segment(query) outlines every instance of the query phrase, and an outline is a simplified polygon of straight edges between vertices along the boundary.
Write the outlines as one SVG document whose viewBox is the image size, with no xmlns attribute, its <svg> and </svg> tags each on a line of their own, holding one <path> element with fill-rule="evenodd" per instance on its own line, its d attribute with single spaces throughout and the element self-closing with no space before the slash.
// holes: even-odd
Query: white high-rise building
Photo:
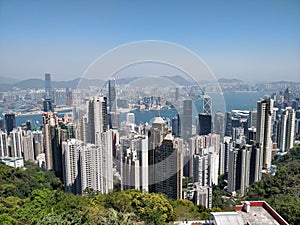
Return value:
<svg viewBox="0 0 300 225">
<path fill-rule="evenodd" d="M 74 139 L 70 139 L 62 143 L 63 157 L 63 164 L 65 191 L 70 192 L 79 194 L 83 194 L 86 188 L 90 188 L 103 194 L 107 193 L 113 189 L 112 156 L 112 150 L 110 146 L 111 137 L 110 130 L 102 134 L 103 145 L 99 146 L 92 144 L 84 145 L 82 141 Z"/>
<path fill-rule="evenodd" d="M 24 160 L 33 160 L 35 159 L 34 152 L 33 137 L 30 131 L 28 131 L 23 135 L 22 140 L 22 147 L 24 155 Z"/>
<path fill-rule="evenodd" d="M 4 157 L 9 156 L 8 147 L 8 139 L 7 134 L 8 133 L 4 132 L 0 129 L 0 157 Z"/>
<path fill-rule="evenodd" d="M 131 149 L 135 152 L 136 152 L 137 159 L 139 163 L 138 165 L 139 175 L 139 185 L 138 189 L 149 192 L 148 191 L 148 182 L 149 184 L 148 177 L 148 136 L 144 135 L 136 135 L 131 141 L 130 146 L 131 144 Z"/>
<path fill-rule="evenodd" d="M 283 150 L 283 152 L 292 148 L 294 144 L 295 128 L 295 113 L 294 109 L 290 107 L 286 107 L 283 111 L 282 113 L 280 127 L 279 147 L 282 152 Z"/>
<path fill-rule="evenodd" d="M 115 135 L 113 130 L 109 130 L 103 133 L 102 134 L 102 143 L 100 146 L 102 154 L 101 158 L 98 159 L 103 162 L 102 163 L 102 167 L 101 169 L 103 177 L 103 189 L 98 190 L 102 193 L 107 193 L 111 190 L 113 189 L 113 147 L 114 149 L 113 142 L 113 136 Z"/>
<path fill-rule="evenodd" d="M 132 188 L 143 191 L 148 192 L 149 177 L 148 170 L 148 136 L 142 135 L 136 135 L 132 137 L 122 137 L 122 144 L 121 148 L 126 150 L 126 154 L 123 156 L 121 173 L 122 181 L 122 188 L 125 189 Z"/>
<path fill-rule="evenodd" d="M 123 160 L 121 173 L 122 181 L 122 189 L 135 189 L 139 190 L 140 188 L 140 177 L 139 162 L 136 151 L 130 148 L 129 147 L 126 151 L 126 155 L 125 155 Z"/>
<path fill-rule="evenodd" d="M 99 97 L 94 97 L 90 99 L 87 103 L 88 113 L 88 129 L 87 133 L 88 133 L 87 139 L 87 143 L 93 143 L 91 144 L 101 145 L 101 136 L 103 132 L 107 131 L 108 127 L 107 118 L 107 102 L 106 97 L 101 96 Z"/>
<path fill-rule="evenodd" d="M 83 141 L 84 144 L 87 144 L 88 122 L 88 120 L 86 116 L 81 117 L 83 118 L 78 119 L 78 122 L 77 120 L 75 125 L 76 127 L 76 138 L 82 141 Z"/>
<path fill-rule="evenodd" d="M 257 120 L 256 133 L 256 137 L 257 143 L 259 143 L 261 147 L 262 151 L 263 167 L 265 169 L 269 169 L 271 165 L 272 153 L 272 142 L 271 137 L 272 119 L 274 100 L 270 98 L 265 98 L 267 99 L 262 99 L 257 102 Z"/>
<path fill-rule="evenodd" d="M 193 181 L 194 183 L 199 182 L 201 186 L 203 186 L 208 185 L 209 181 L 208 183 L 208 155 L 206 154 L 201 156 L 199 155 L 194 155 L 193 158 Z"/>
<path fill-rule="evenodd" d="M 221 144 L 220 153 L 220 166 L 219 170 L 220 174 L 224 174 L 224 173 L 228 172 L 228 167 L 229 153 L 229 149 L 233 148 L 232 147 L 232 138 L 228 136 L 225 136 L 224 139 L 223 143 Z"/>
<path fill-rule="evenodd" d="M 135 124 L 135 114 L 133 113 L 127 113 L 126 116 L 126 122 L 129 124 Z"/>
<path fill-rule="evenodd" d="M 214 146 L 209 146 L 211 147 L 204 148 L 199 150 L 199 154 L 194 155 L 193 158 L 193 182 L 199 182 L 203 186 L 207 185 L 212 186 L 212 184 L 218 185 L 219 163 L 219 154 L 216 153 Z"/>
<path fill-rule="evenodd" d="M 22 131 L 19 129 L 14 128 L 10 133 L 9 136 L 9 145 L 11 149 L 11 157 L 22 157 L 22 147 L 21 143 L 22 135 Z"/>
<path fill-rule="evenodd" d="M 80 176 L 81 169 L 79 165 L 80 153 L 82 150 L 83 146 L 83 142 L 79 140 L 74 139 L 70 139 L 69 141 L 63 142 L 62 143 L 63 174 L 65 190 L 67 192 L 71 192 L 77 194 L 81 194 L 82 192 L 81 179 L 81 174 Z"/>
</svg>

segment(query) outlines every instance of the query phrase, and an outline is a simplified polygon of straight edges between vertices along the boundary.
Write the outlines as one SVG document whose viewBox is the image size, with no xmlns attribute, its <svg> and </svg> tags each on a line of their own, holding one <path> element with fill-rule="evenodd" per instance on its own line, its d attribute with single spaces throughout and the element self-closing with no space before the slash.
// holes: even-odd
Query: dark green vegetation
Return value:
<svg viewBox="0 0 300 225">
<path fill-rule="evenodd" d="M 210 210 L 200 206 L 195 206 L 192 202 L 185 200 L 174 200 L 166 198 L 163 194 L 143 193 L 135 190 L 121 191 L 115 191 L 105 195 L 98 194 L 91 190 L 87 190 L 85 195 L 81 196 L 63 192 L 60 180 L 54 176 L 53 172 L 47 171 L 46 173 L 36 166 L 30 163 L 26 163 L 26 170 L 18 169 L 6 166 L 0 163 L 0 224 L 163 224 L 171 222 L 175 220 L 208 219 L 210 211 L 234 210 L 235 204 L 239 204 L 241 200 L 265 200 L 284 218 L 291 224 L 300 224 L 300 146 L 293 148 L 287 155 L 274 159 L 277 166 L 277 171 L 275 176 L 270 174 L 266 176 L 264 180 L 254 183 L 249 189 L 246 197 L 240 198 L 234 198 L 224 197 L 223 187 L 227 184 L 223 183 L 224 177 L 220 177 L 219 186 L 215 188 L 213 196 L 213 204 L 214 208 Z"/>
<path fill-rule="evenodd" d="M 114 191 L 104 195 L 98 194 L 91 190 L 86 190 L 86 194 L 82 196 L 63 192 L 60 180 L 54 176 L 53 172 L 49 171 L 45 172 L 38 167 L 31 163 L 26 163 L 26 169 L 18 169 L 0 164 L 0 224 L 164 224 L 175 220 L 202 219 L 208 219 L 209 214 L 209 210 L 203 207 L 195 206 L 192 202 L 185 200 L 174 200 L 166 198 L 163 194 L 143 193 L 135 190 L 121 191 Z M 221 209 L 214 209 L 215 212 Z"/>
<path fill-rule="evenodd" d="M 254 183 L 248 190 L 247 199 L 252 200 L 266 200 L 284 219 L 292 225 L 300 224 L 300 145 L 290 150 L 286 155 L 276 158 L 274 163 L 277 167 L 276 175 L 274 176 L 270 174 L 266 176 L 264 180 Z"/>
</svg>

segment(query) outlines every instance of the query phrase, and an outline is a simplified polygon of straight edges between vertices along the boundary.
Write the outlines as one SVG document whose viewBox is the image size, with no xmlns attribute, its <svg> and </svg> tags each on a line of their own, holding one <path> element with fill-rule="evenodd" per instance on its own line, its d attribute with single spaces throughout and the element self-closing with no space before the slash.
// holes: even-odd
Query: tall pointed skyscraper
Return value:
<svg viewBox="0 0 300 225">
<path fill-rule="evenodd" d="M 272 153 L 271 129 L 272 124 L 272 116 L 273 110 L 274 100 L 270 98 L 264 98 L 266 99 L 262 99 L 257 102 L 257 127 L 256 125 L 257 130 L 256 137 L 257 143 L 259 143 L 262 150 L 262 165 L 264 169 L 269 169 L 271 165 Z"/>
</svg>

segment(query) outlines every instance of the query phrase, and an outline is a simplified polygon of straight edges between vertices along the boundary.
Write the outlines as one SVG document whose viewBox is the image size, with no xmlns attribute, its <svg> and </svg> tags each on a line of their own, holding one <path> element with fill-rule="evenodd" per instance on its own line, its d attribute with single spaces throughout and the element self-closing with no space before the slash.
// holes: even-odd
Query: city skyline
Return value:
<svg viewBox="0 0 300 225">
<path fill-rule="evenodd" d="M 30 1 L 0 1 L 0 24 L 1 28 L 0 45 L 0 76 L 19 79 L 36 78 L 41 78 L 45 72 L 50 72 L 53 76 L 53 80 L 69 80 L 82 76 L 84 72 L 93 61 L 111 49 L 127 43 L 144 40 L 159 40 L 168 41 L 190 49 L 204 60 L 215 74 L 217 78 L 235 78 L 250 81 L 277 81 L 282 80 L 297 81 L 300 73 L 300 16 L 298 12 L 300 8 L 300 1 L 254 1 L 250 2 L 232 1 L 223 2 L 209 1 L 180 3 L 166 2 L 153 4 L 145 2 L 89 2 L 77 1 L 73 2 L 49 1 L 38 2 Z"/>
<path fill-rule="evenodd" d="M 278 181 L 270 186 L 277 192 L 272 191 L 268 196 L 279 195 L 281 175 L 287 176 L 286 167 L 277 166 L 283 158 L 293 154 L 299 144 L 300 124 L 300 108 L 299 83 L 291 88 L 280 83 L 281 91 L 277 91 L 269 97 L 255 99 L 257 106 L 251 110 L 233 110 L 226 112 L 213 112 L 212 107 L 213 98 L 206 94 L 201 94 L 202 103 L 196 108 L 204 111 L 193 113 L 196 103 L 195 96 L 199 96 L 199 89 L 194 86 L 180 86 L 176 88 L 156 88 L 151 85 L 145 89 L 131 87 L 126 84 L 116 87 L 114 78 L 106 83 L 106 90 L 101 96 L 97 96 L 97 86 L 73 91 L 68 88 L 62 90 L 52 89 L 51 74 L 45 73 L 44 90 L 28 89 L 16 89 L 0 94 L 1 106 L 11 110 L 0 119 L 0 161 L 9 166 L 17 167 L 16 172 L 30 170 L 30 161 L 49 173 L 53 172 L 52 184 L 61 189 L 55 189 L 56 194 L 63 191 L 94 198 L 101 193 L 102 197 L 116 193 L 134 193 L 132 200 L 138 199 L 142 201 L 136 194 L 163 194 L 174 202 L 181 199 L 189 200 L 188 207 L 210 208 L 213 212 L 219 198 L 223 202 L 219 209 L 226 210 L 228 206 L 247 198 L 252 199 L 250 190 L 261 184 L 253 182 L 270 182 L 270 176 Z M 298 199 L 293 190 L 299 190 L 294 178 L 284 193 L 290 196 L 294 195 Z M 20 111 L 30 113 L 26 123 L 17 123 Z M 281 224 L 288 224 L 279 216 L 267 218 L 273 222 L 279 220 Z M 15 214 L 11 214 L 3 219 L 18 217 L 18 211 L 27 206 L 20 205 Z M 4 194 L 8 193 L 10 186 L 4 187 Z M 28 195 L 27 204 L 34 200 Z M 150 121 L 141 122 L 139 116 Z M 290 215 L 283 214 L 286 219 L 290 221 Z M 270 189 L 264 183 L 262 190 Z M 205 219 L 201 212 L 197 218 Z M 41 220 L 50 215 L 47 211 Z M 247 217 L 239 214 L 242 221 Z M 41 116 L 42 122 L 35 121 Z M 10 196 L 15 196 L 14 192 L 9 192 Z M 247 201 L 253 211 L 253 205 Z M 197 216 L 192 214 L 189 220 Z M 256 214 L 253 221 L 258 221 Z M 118 199 L 111 196 L 110 200 Z M 142 204 L 141 211 L 146 207 Z M 243 86 L 249 91 L 249 86 Z M 48 189 L 42 189 L 43 194 Z M 167 219 L 173 221 L 176 217 Z M 39 111 L 43 106 L 44 112 Z M 175 99 L 175 106 L 171 103 Z M 17 190 L 24 190 L 16 186 Z M 268 215 L 265 211 L 262 216 Z M 181 209 L 184 213 L 189 211 Z"/>
</svg>

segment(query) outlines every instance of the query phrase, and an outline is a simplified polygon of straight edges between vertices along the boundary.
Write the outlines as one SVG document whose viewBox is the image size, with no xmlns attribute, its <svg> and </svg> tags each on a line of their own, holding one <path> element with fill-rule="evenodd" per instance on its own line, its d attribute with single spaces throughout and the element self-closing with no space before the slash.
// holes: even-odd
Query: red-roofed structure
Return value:
<svg viewBox="0 0 300 225">
<path fill-rule="evenodd" d="M 236 210 L 237 212 L 241 212 L 245 220 L 247 225 L 255 225 L 262 224 L 266 225 L 270 224 L 287 225 L 289 224 L 265 201 L 251 201 L 249 202 L 245 202 L 243 203 L 245 204 L 236 206 Z"/>
</svg>

